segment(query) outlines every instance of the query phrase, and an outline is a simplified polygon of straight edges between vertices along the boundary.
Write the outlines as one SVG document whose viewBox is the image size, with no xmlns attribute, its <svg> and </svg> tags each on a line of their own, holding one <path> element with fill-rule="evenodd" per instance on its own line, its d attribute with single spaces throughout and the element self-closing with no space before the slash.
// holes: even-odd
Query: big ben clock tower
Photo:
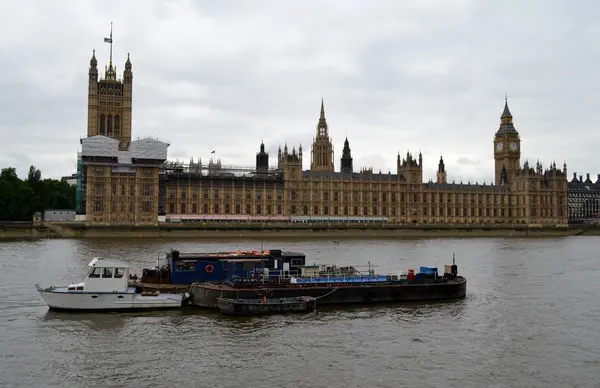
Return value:
<svg viewBox="0 0 600 388">
<path fill-rule="evenodd" d="M 505 105 L 504 110 L 501 116 L 501 122 L 498 130 L 495 135 L 494 142 L 495 176 L 495 185 L 506 184 L 511 184 L 518 172 L 520 167 L 520 140 L 519 135 L 513 124 L 513 118 L 508 107 L 507 100 L 505 97 Z"/>
</svg>

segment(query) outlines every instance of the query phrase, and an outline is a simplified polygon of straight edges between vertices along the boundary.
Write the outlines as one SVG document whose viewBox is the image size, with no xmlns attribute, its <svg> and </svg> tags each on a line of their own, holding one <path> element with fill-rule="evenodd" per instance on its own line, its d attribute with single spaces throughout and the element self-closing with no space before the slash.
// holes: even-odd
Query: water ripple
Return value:
<svg viewBox="0 0 600 388">
<path fill-rule="evenodd" d="M 362 264 L 369 259 L 378 271 L 398 271 L 425 265 L 441 266 L 451 260 L 451 252 L 455 252 L 460 271 L 468 278 L 468 295 L 463 301 L 337 308 L 321 307 L 312 314 L 262 317 L 233 318 L 206 311 L 180 311 L 121 314 L 67 314 L 47 311 L 32 283 L 57 284 L 78 280 L 92 256 L 127 257 L 137 270 L 154 264 L 157 254 L 178 246 L 182 251 L 236 249 L 257 249 L 257 241 L 218 242 L 123 240 L 51 240 L 0 243 L 0 291 L 3 295 L 0 305 L 0 387 L 114 387 L 203 386 L 226 387 L 241 386 L 282 387 L 392 387 L 416 385 L 420 387 L 594 387 L 600 358 L 598 324 L 600 317 L 600 265 L 595 248 L 600 240 L 589 236 L 553 239 L 439 239 L 347 240 L 339 244 L 323 241 L 306 243 L 298 240 L 265 245 L 306 252 L 310 263 Z"/>
</svg>

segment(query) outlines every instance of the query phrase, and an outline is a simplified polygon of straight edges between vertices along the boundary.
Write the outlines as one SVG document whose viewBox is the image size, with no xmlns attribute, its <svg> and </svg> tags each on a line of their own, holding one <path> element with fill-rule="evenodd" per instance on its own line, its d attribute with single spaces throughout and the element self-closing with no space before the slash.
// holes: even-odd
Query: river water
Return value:
<svg viewBox="0 0 600 388">
<path fill-rule="evenodd" d="M 217 242 L 158 240 L 48 240 L 0 243 L 0 387 L 193 387 L 404 387 L 600 387 L 600 264 L 597 237 L 567 237 L 553 239 L 413 239 L 324 241 L 265 241 L 265 249 L 282 248 L 306 253 L 308 263 L 365 264 L 370 260 L 378 272 L 403 271 L 423 265 L 436 265 L 442 270 L 455 253 L 460 274 L 468 278 L 467 298 L 455 302 L 368 307 L 320 308 L 313 314 L 228 319 L 214 312 L 166 312 L 111 314 L 70 314 L 49 312 L 32 284 L 62 284 L 81 279 L 93 255 L 127 259 L 137 268 L 154 265 L 158 256 L 173 247 L 187 252 L 238 249 L 260 249 L 260 242 L 238 240 Z"/>
</svg>

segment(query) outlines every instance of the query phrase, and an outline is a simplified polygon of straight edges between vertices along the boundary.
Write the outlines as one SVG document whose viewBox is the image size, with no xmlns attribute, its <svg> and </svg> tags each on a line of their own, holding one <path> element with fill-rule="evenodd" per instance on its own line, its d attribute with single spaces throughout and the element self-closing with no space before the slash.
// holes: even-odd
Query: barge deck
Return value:
<svg viewBox="0 0 600 388">
<path fill-rule="evenodd" d="M 467 281 L 464 277 L 459 276 L 452 279 L 443 279 L 423 281 L 418 281 L 367 283 L 354 283 L 350 282 L 332 283 L 288 284 L 235 286 L 227 283 L 206 283 L 192 284 L 190 288 L 191 302 L 195 307 L 217 309 L 219 298 L 244 299 L 242 298 L 253 299 L 260 295 L 266 294 L 271 298 L 291 298 L 301 296 L 310 296 L 318 299 L 319 305 L 397 302 L 447 300 L 465 298 Z"/>
</svg>

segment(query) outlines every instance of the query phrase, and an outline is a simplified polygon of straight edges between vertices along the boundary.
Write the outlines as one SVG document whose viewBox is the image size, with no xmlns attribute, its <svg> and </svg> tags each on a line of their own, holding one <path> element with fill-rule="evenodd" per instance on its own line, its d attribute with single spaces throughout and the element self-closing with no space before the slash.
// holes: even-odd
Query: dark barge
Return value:
<svg viewBox="0 0 600 388">
<path fill-rule="evenodd" d="M 318 298 L 319 305 L 351 304 L 394 302 L 425 301 L 459 299 L 465 297 L 467 281 L 464 277 L 460 276 L 453 279 L 442 279 L 430 281 L 409 281 L 403 282 L 395 281 L 376 283 L 345 283 L 286 285 L 282 284 L 277 286 L 271 285 L 266 287 L 261 285 L 237 287 L 224 283 L 219 284 L 209 283 L 195 284 L 190 287 L 191 301 L 194 306 L 205 308 L 218 308 L 218 298 L 247 298 L 254 299 L 257 294 L 266 293 L 272 298 L 291 298 L 302 295 Z"/>
<path fill-rule="evenodd" d="M 141 281 L 135 281 L 142 289 L 169 289 L 174 288 L 183 292 L 187 291 L 186 302 L 195 306 L 218 309 L 218 298 L 233 299 L 256 299 L 265 295 L 269 298 L 296 298 L 302 296 L 318 298 L 318 305 L 442 300 L 464 298 L 466 294 L 467 279 L 458 275 L 457 264 L 444 265 L 444 275 L 438 275 L 437 268 L 421 266 L 418 273 L 411 269 L 404 275 L 376 275 L 370 264 L 368 270 L 359 271 L 355 266 L 306 265 L 306 258 L 303 253 L 287 252 L 277 249 L 262 251 L 247 251 L 184 253 L 172 249 L 167 255 L 166 265 L 144 270 Z"/>
<path fill-rule="evenodd" d="M 453 258 L 453 265 L 445 265 L 443 276 L 439 276 L 435 267 L 421 267 L 417 274 L 410 268 L 407 275 L 376 275 L 370 268 L 368 274 L 361 274 L 352 267 L 314 266 L 303 266 L 301 274 L 293 275 L 282 274 L 272 275 L 268 269 L 258 269 L 244 277 L 234 276 L 223 282 L 206 283 L 195 283 L 190 286 L 189 299 L 192 305 L 203 308 L 219 308 L 218 298 L 239 299 L 255 299 L 259 295 L 266 295 L 270 298 L 291 298 L 306 296 L 317 298 L 320 305 L 423 301 L 459 299 L 466 296 L 467 279 L 459 275 Z M 241 263 L 229 263 L 234 266 Z M 244 265 L 251 264 L 246 261 Z"/>
</svg>

